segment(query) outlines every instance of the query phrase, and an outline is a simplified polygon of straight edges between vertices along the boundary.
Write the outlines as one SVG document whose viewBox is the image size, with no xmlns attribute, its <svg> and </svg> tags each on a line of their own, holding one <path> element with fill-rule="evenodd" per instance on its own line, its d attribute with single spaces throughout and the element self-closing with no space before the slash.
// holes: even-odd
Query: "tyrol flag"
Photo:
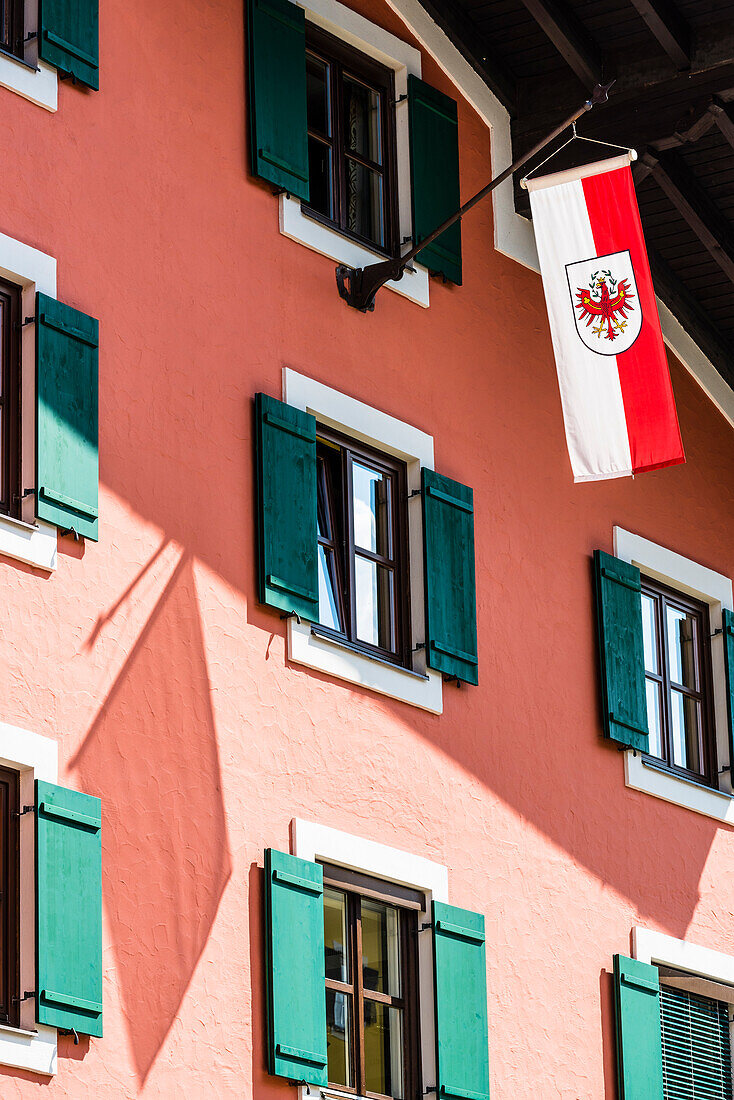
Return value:
<svg viewBox="0 0 734 1100">
<path fill-rule="evenodd" d="M 685 461 L 669 373 L 629 161 L 626 155 L 572 170 L 527 180 L 559 381 L 568 447 L 575 481 L 597 480 L 624 476 Z"/>
</svg>

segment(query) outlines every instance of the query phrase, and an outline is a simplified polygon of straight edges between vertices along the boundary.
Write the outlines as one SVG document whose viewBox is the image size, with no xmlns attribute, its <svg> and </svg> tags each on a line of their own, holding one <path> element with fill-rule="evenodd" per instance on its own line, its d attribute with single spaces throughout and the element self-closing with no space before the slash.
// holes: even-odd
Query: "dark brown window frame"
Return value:
<svg viewBox="0 0 734 1100">
<path fill-rule="evenodd" d="M 317 462 L 318 476 L 331 502 L 330 514 L 333 521 L 328 535 L 319 537 L 319 544 L 334 551 L 336 563 L 336 591 L 341 621 L 345 629 L 340 631 L 315 623 L 312 630 L 338 640 L 359 652 L 407 668 L 412 667 L 408 552 L 407 473 L 404 463 L 322 425 L 317 425 Z M 391 521 L 393 550 L 391 558 L 355 546 L 353 532 L 353 499 L 351 469 L 356 459 L 392 478 L 392 502 Z M 393 571 L 393 592 L 392 609 L 395 643 L 394 650 L 372 645 L 358 639 L 356 629 L 355 556 L 364 557 Z M 334 482 L 334 470 L 322 462 L 318 443 L 339 449 L 341 494 Z"/>
<path fill-rule="evenodd" d="M 20 478 L 21 460 L 20 450 L 21 444 L 21 287 L 0 279 L 0 396 L 0 513 L 18 518 L 20 514 L 21 492 Z"/>
<path fill-rule="evenodd" d="M 329 73 L 330 97 L 330 135 L 309 126 L 308 136 L 330 149 L 332 192 L 332 217 L 327 216 L 304 201 L 301 206 L 305 214 L 381 255 L 396 256 L 399 250 L 399 231 L 394 72 L 376 61 L 308 21 L 306 27 L 306 51 L 326 65 Z M 366 85 L 380 97 L 382 164 L 378 163 L 347 149 L 343 131 L 342 78 L 345 74 Z M 345 211 L 346 173 L 345 164 L 348 158 L 382 175 L 384 242 L 382 246 L 347 227 Z"/>
<path fill-rule="evenodd" d="M 0 0 L 0 52 L 9 53 L 14 57 L 23 60 L 24 56 L 24 8 L 25 0 Z"/>
<path fill-rule="evenodd" d="M 647 760 L 669 772 L 718 789 L 718 757 L 714 723 L 713 684 L 710 641 L 711 633 L 708 605 L 643 574 L 641 578 L 642 593 L 653 598 L 655 605 L 658 675 L 645 670 L 645 679 L 655 681 L 661 685 L 660 693 L 662 697 L 661 734 L 663 757 L 645 754 Z M 699 639 L 696 654 L 700 690 L 693 690 L 670 680 L 668 661 L 668 631 L 666 610 L 668 606 L 694 616 L 698 621 L 697 631 Z M 701 725 L 699 741 L 699 758 L 702 762 L 701 772 L 677 765 L 674 761 L 672 742 L 672 717 L 671 694 L 672 689 L 701 703 Z"/>
<path fill-rule="evenodd" d="M 354 1087 L 329 1081 L 329 1086 L 347 1094 L 367 1097 L 371 1100 L 390 1100 L 385 1094 L 367 1091 L 365 1081 L 364 1028 L 364 1000 L 403 1009 L 403 1097 L 407 1100 L 422 1095 L 418 945 L 418 913 L 425 908 L 425 898 L 421 893 L 327 864 L 323 864 L 324 886 L 343 892 L 347 898 L 347 915 L 348 945 L 352 983 L 325 979 L 326 990 L 344 993 L 352 997 L 351 1071 Z M 361 937 L 361 897 L 383 901 L 399 910 L 400 957 L 402 998 L 363 988 Z"/>
<path fill-rule="evenodd" d="M 0 889 L 2 893 L 0 897 L 0 1023 L 18 1027 L 19 1022 L 19 821 L 20 797 L 19 774 L 15 771 L 0 766 Z"/>
</svg>

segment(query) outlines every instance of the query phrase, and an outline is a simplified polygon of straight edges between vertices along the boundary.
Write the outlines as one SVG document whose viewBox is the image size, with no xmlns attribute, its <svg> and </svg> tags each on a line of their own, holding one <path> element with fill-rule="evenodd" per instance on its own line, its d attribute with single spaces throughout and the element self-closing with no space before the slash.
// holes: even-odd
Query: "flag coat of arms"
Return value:
<svg viewBox="0 0 734 1100">
<path fill-rule="evenodd" d="M 673 394 L 628 155 L 527 181 L 559 382 L 569 454 L 575 481 L 600 480 L 628 475 L 685 461 Z"/>
</svg>

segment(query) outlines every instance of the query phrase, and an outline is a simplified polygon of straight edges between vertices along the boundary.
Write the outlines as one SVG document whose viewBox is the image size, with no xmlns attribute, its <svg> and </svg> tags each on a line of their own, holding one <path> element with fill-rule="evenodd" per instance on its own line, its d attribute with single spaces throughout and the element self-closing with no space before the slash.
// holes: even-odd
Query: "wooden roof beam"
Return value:
<svg viewBox="0 0 734 1100">
<path fill-rule="evenodd" d="M 726 140 L 734 149 L 734 121 L 731 114 L 731 106 L 724 103 L 716 97 L 715 98 L 709 108 L 715 123 Z"/>
<path fill-rule="evenodd" d="M 515 114 L 517 90 L 515 78 L 501 59 L 492 52 L 474 20 L 453 0 L 421 0 L 422 6 L 474 68 L 511 114 Z"/>
<path fill-rule="evenodd" d="M 692 38 L 689 26 L 671 0 L 631 0 L 632 5 L 638 12 L 661 47 L 679 70 L 691 68 Z"/>
<path fill-rule="evenodd" d="M 641 158 L 642 163 L 636 178 L 640 179 L 646 168 L 656 182 L 728 278 L 734 284 L 734 232 L 729 223 L 702 189 L 683 162 L 675 154 L 667 153 L 657 157 L 648 149 Z"/>
<path fill-rule="evenodd" d="M 574 16 L 572 12 L 554 0 L 522 0 L 523 4 L 585 87 L 590 90 L 598 83 L 602 83 L 602 62 L 601 55 L 595 43 L 582 23 Z"/>
</svg>

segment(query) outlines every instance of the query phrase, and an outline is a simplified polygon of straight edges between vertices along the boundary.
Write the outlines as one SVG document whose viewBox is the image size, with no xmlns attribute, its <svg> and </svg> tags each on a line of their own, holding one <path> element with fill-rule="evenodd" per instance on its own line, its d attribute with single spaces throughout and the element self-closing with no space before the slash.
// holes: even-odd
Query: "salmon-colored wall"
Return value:
<svg viewBox="0 0 734 1100">
<path fill-rule="evenodd" d="M 243 12 L 240 0 L 102 2 L 101 6 L 101 92 L 92 95 L 63 83 L 55 116 L 0 88 L 3 166 L 0 230 L 57 257 L 60 299 L 101 318 L 100 398 L 101 536 L 99 544 L 60 540 L 59 568 L 52 576 L 0 559 L 0 719 L 59 740 L 61 781 L 101 796 L 104 810 L 105 1038 L 59 1042 L 59 1072 L 52 1081 L 0 1068 L 2 1097 L 284 1098 L 294 1093 L 264 1073 L 260 876 L 264 846 L 288 847 L 291 818 L 305 817 L 448 864 L 451 901 L 486 914 L 492 1099 L 612 1100 L 615 1094 L 609 969 L 614 951 L 628 952 L 635 922 L 734 954 L 734 848 L 730 831 L 705 818 L 624 788 L 622 755 L 601 742 L 589 554 L 596 546 L 609 550 L 616 523 L 733 576 L 734 435 L 683 367 L 671 363 L 688 464 L 628 480 L 573 486 L 539 277 L 494 252 L 490 205 L 480 205 L 464 223 L 464 287 L 432 285 L 429 311 L 383 290 L 373 316 L 350 311 L 337 297 L 332 263 L 278 234 L 277 199 L 246 173 Z M 434 435 L 437 470 L 475 487 L 480 687 L 444 690 L 445 712 L 440 718 L 287 663 L 283 621 L 256 604 L 253 547 L 251 397 L 258 389 L 279 396 L 284 364 L 332 385 Z M 490 175 L 489 133 L 470 108 L 460 101 L 462 195 L 472 194 Z M 383 0 L 356 0 L 354 6 L 400 37 L 411 38 Z M 448 93 L 457 93 L 430 57 L 424 56 L 424 77 Z"/>
</svg>

